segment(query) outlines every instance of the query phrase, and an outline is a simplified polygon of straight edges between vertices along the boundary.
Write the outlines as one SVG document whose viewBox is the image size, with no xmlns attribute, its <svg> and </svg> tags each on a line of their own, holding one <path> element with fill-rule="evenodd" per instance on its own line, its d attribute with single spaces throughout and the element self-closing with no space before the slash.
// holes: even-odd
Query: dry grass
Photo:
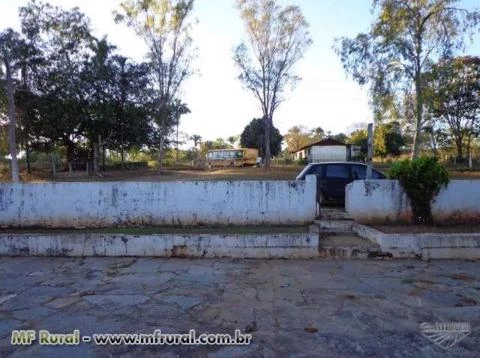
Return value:
<svg viewBox="0 0 480 358">
<path fill-rule="evenodd" d="M 68 172 L 58 172 L 56 181 L 62 182 L 81 181 L 172 181 L 217 180 L 294 180 L 303 167 L 298 166 L 291 166 L 289 167 L 273 167 L 268 171 L 263 168 L 250 167 L 203 170 L 165 170 L 161 175 L 157 170 L 151 169 L 121 170 L 117 170 L 101 172 L 99 176 L 88 177 L 85 171 L 76 171 L 70 176 Z M 37 171 L 30 174 L 22 172 L 20 176 L 23 182 L 43 182 L 52 181 L 50 173 Z M 10 181 L 9 173 L 4 171 L 0 175 L 0 181 L 5 182 Z"/>
<path fill-rule="evenodd" d="M 100 176 L 87 176 L 86 171 L 79 171 L 75 172 L 71 175 L 67 172 L 61 172 L 57 173 L 56 181 L 62 182 L 77 181 L 175 181 L 184 180 L 188 181 L 201 180 L 293 180 L 303 168 L 302 166 L 280 166 L 272 167 L 268 172 L 263 168 L 252 167 L 203 170 L 180 170 L 166 169 L 161 176 L 158 171 L 154 169 L 112 170 L 104 172 L 100 172 Z M 37 170 L 29 174 L 24 171 L 20 173 L 21 182 L 45 182 L 52 181 L 51 174 L 47 171 L 41 171 Z M 456 170 L 452 168 L 450 170 L 451 179 L 480 179 L 480 170 L 468 171 L 470 170 Z M 0 170 L 0 182 L 10 182 L 10 174 L 6 169 Z M 379 164 L 373 166 L 377 169 L 385 173 L 389 169 L 390 164 Z"/>
</svg>

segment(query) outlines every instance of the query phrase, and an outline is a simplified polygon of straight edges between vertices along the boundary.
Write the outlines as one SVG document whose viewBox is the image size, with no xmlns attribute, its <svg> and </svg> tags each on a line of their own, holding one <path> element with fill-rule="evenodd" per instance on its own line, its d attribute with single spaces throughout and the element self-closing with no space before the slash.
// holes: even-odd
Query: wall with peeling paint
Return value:
<svg viewBox="0 0 480 358">
<path fill-rule="evenodd" d="M 412 222 L 411 210 L 409 200 L 398 181 L 394 180 L 358 180 L 346 186 L 346 209 L 350 216 L 358 222 L 367 224 L 380 223 L 408 223 Z M 480 180 L 451 180 L 447 187 L 442 189 L 436 198 L 432 202 L 431 207 L 433 220 L 444 224 L 467 223 L 480 223 Z"/>
<path fill-rule="evenodd" d="M 0 184 L 0 227 L 47 227 L 70 228 L 151 225 L 254 225 L 263 224 L 288 225 L 311 223 L 314 219 L 316 208 L 315 200 L 316 186 L 315 176 L 310 176 L 304 181 L 201 181 L 179 182 L 123 182 Z"/>
<path fill-rule="evenodd" d="M 167 257 L 185 257 L 196 258 L 207 257 L 258 258 L 284 258 L 301 259 L 318 257 L 319 234 L 313 232 L 303 233 L 251 235 L 191 234 L 158 234 L 146 235 L 73 233 L 61 234 L 0 234 L 0 256 L 138 256 Z"/>
</svg>

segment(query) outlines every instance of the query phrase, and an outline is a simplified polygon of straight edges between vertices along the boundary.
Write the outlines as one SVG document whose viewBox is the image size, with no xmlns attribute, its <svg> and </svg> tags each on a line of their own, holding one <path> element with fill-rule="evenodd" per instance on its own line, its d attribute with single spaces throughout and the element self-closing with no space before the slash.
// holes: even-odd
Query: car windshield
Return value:
<svg viewBox="0 0 480 358">
<path fill-rule="evenodd" d="M 311 167 L 310 163 L 309 165 L 308 165 L 297 175 L 296 180 L 301 180 L 305 179 L 305 176 L 307 172 Z"/>
</svg>

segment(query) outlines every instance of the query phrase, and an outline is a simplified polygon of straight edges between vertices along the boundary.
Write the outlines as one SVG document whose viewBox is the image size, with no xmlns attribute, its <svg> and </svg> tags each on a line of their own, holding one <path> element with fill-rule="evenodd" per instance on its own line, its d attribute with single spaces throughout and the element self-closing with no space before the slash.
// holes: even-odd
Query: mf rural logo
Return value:
<svg viewBox="0 0 480 358">
<path fill-rule="evenodd" d="M 449 349 L 469 335 L 471 332 L 471 327 L 469 323 L 457 323 L 453 322 L 447 323 L 427 323 L 425 322 L 420 324 L 420 327 L 422 335 L 427 338 L 434 343 L 444 349 Z"/>
</svg>

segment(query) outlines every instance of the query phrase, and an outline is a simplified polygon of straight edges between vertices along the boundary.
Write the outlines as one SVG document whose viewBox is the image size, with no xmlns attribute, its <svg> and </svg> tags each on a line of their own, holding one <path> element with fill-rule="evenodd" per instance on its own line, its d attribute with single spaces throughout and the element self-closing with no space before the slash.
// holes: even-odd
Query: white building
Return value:
<svg viewBox="0 0 480 358">
<path fill-rule="evenodd" d="M 313 143 L 301 148 L 297 151 L 292 153 L 295 160 L 301 160 L 306 158 L 308 162 L 337 161 L 347 161 L 351 160 L 359 155 L 360 149 L 359 147 L 344 143 L 331 138 L 327 138 L 317 142 Z"/>
</svg>

